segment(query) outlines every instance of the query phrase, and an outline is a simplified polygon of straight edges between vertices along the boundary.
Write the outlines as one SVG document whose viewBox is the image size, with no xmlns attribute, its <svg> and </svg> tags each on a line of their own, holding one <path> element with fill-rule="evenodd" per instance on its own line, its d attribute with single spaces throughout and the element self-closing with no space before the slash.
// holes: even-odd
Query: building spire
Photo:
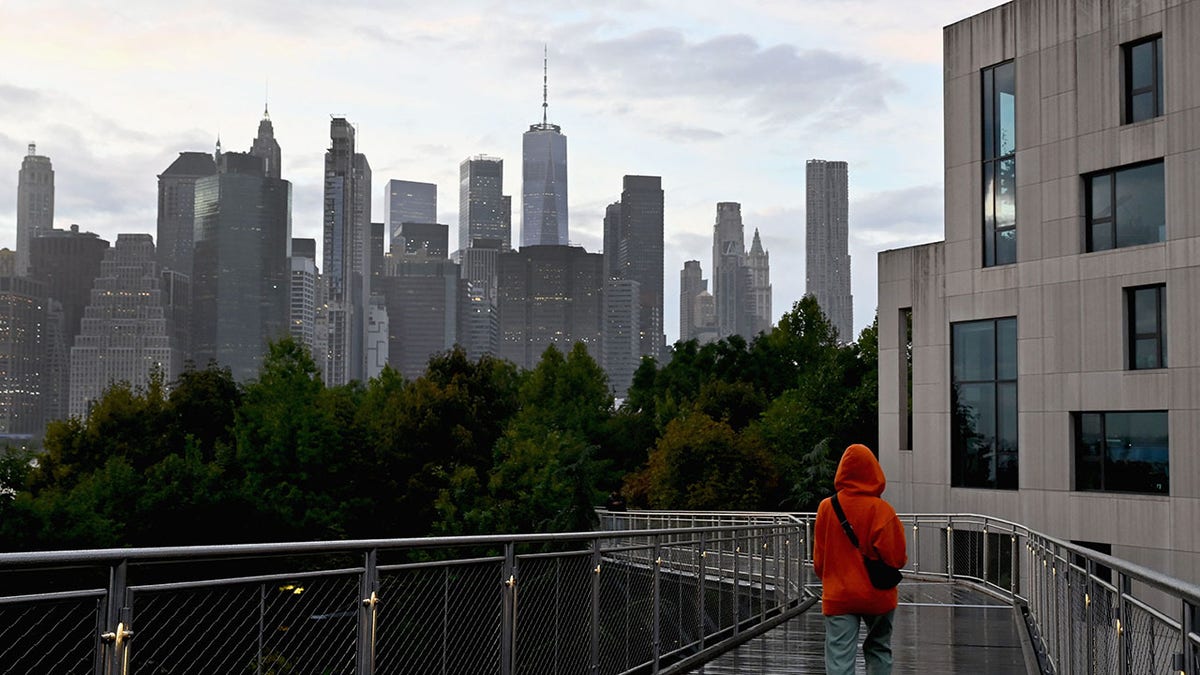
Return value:
<svg viewBox="0 0 1200 675">
<path fill-rule="evenodd" d="M 547 114 L 548 104 L 547 100 L 548 96 L 548 46 L 544 44 L 544 62 L 543 85 L 543 125 L 547 125 Z"/>
<path fill-rule="evenodd" d="M 264 107 L 263 120 L 269 120 L 268 102 L 269 98 L 269 81 L 265 81 L 264 86 Z"/>
<path fill-rule="evenodd" d="M 36 155 L 36 142 L 29 142 L 27 149 L 27 156 L 32 156 Z"/>
</svg>

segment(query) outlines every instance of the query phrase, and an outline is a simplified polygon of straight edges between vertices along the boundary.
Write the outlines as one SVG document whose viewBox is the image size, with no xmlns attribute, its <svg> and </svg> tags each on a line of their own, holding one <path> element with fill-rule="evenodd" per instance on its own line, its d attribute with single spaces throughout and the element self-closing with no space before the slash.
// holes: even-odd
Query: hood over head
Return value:
<svg viewBox="0 0 1200 675">
<path fill-rule="evenodd" d="M 886 480 L 880 464 L 873 453 L 866 445 L 852 444 L 844 451 L 836 472 L 834 484 L 836 490 L 842 492 L 866 494 L 878 497 L 883 493 L 886 486 Z"/>
</svg>

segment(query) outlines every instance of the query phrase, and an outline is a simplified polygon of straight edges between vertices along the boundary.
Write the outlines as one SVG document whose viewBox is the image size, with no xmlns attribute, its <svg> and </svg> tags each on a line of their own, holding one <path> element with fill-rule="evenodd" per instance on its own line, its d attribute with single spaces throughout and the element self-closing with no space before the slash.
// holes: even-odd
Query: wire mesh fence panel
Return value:
<svg viewBox="0 0 1200 675">
<path fill-rule="evenodd" d="M 1116 593 L 1108 587 L 1093 583 L 1093 596 L 1091 600 L 1091 617 L 1090 627 L 1092 631 L 1093 650 L 1091 655 L 1094 673 L 1098 675 L 1117 675 L 1120 671 L 1118 644 L 1115 621 L 1118 602 Z"/>
<path fill-rule="evenodd" d="M 86 599 L 0 605 L 0 673 L 62 673 L 68 675 L 91 672 L 94 664 L 100 603 L 99 599 Z"/>
<path fill-rule="evenodd" d="M 1156 614 L 1134 603 L 1128 603 L 1128 620 L 1123 628 L 1128 645 L 1129 673 L 1172 673 L 1172 662 L 1176 654 L 1182 654 L 1182 641 L 1178 626 L 1173 626 Z"/>
<path fill-rule="evenodd" d="M 1070 586 L 1068 618 L 1072 640 L 1071 650 L 1068 659 L 1070 668 L 1065 672 L 1072 672 L 1076 670 L 1087 673 L 1086 666 L 1089 650 L 1089 643 L 1087 638 L 1089 627 L 1087 584 L 1087 572 L 1071 566 L 1068 572 L 1070 580 Z"/>
<path fill-rule="evenodd" d="M 654 573 L 650 565 L 642 563 L 609 565 L 607 572 L 601 572 L 601 593 L 600 652 L 601 672 L 617 673 L 651 661 L 653 656 L 653 633 L 655 616 L 653 610 Z"/>
<path fill-rule="evenodd" d="M 558 557 L 518 559 L 519 572 L 514 673 L 522 674 L 547 674 L 586 673 L 590 667 L 590 656 L 592 575 L 590 551 Z"/>
<path fill-rule="evenodd" d="M 500 672 L 501 636 L 504 586 L 501 573 L 502 563 L 487 563 L 451 567 L 450 587 L 450 599 L 447 616 L 446 665 L 448 673 L 459 675 L 487 675 Z"/>
<path fill-rule="evenodd" d="M 228 672 L 252 672 L 260 661 L 285 667 L 295 664 L 284 655 L 260 648 L 276 632 L 288 630 L 290 621 L 272 622 L 263 615 L 263 584 L 242 584 L 223 587 L 176 591 L 134 592 L 132 604 L 135 637 L 130 647 L 131 672 L 144 675 Z"/>
<path fill-rule="evenodd" d="M 376 648 L 375 659 L 376 673 L 383 675 L 417 672 L 447 674 L 447 653 L 449 605 L 451 601 L 451 586 L 460 579 L 453 565 L 441 565 L 392 571 L 382 570 L 379 576 L 379 603 L 376 614 Z"/>
<path fill-rule="evenodd" d="M 1056 646 L 1055 660 L 1063 666 L 1063 672 L 1070 672 L 1070 645 L 1072 640 L 1069 609 L 1069 580 L 1068 567 L 1060 560 L 1056 560 L 1052 569 L 1052 580 L 1055 586 L 1054 599 L 1054 619 Z"/>
</svg>

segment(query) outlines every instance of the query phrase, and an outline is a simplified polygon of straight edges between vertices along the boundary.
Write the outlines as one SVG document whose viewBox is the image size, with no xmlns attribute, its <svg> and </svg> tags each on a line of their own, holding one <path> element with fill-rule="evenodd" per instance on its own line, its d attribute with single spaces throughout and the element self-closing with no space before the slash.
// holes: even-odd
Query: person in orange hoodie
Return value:
<svg viewBox="0 0 1200 675">
<path fill-rule="evenodd" d="M 818 508 L 814 536 L 814 570 L 822 582 L 822 608 L 826 631 L 825 648 L 826 670 L 829 675 L 852 675 L 860 624 L 865 624 L 867 629 L 863 650 L 868 675 L 889 675 L 892 667 L 891 639 L 893 615 L 898 602 L 897 588 L 879 590 L 872 585 L 862 559 L 863 554 L 897 568 L 907 563 L 906 543 L 903 528 L 892 506 L 880 497 L 887 484 L 881 466 L 870 449 L 860 444 L 852 444 L 843 452 L 834 480 L 839 503 L 860 544 L 856 549 L 842 526 L 829 498 L 823 499 Z"/>
</svg>

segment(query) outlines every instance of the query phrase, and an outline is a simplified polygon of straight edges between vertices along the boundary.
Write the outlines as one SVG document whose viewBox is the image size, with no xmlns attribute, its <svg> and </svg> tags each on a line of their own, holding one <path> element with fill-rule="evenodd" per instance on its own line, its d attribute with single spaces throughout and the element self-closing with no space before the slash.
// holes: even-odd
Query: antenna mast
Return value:
<svg viewBox="0 0 1200 675">
<path fill-rule="evenodd" d="M 547 101 L 548 85 L 548 80 L 547 76 L 548 72 L 548 47 L 544 44 L 544 63 L 543 86 L 543 125 L 547 125 L 547 111 L 548 105 Z"/>
</svg>

